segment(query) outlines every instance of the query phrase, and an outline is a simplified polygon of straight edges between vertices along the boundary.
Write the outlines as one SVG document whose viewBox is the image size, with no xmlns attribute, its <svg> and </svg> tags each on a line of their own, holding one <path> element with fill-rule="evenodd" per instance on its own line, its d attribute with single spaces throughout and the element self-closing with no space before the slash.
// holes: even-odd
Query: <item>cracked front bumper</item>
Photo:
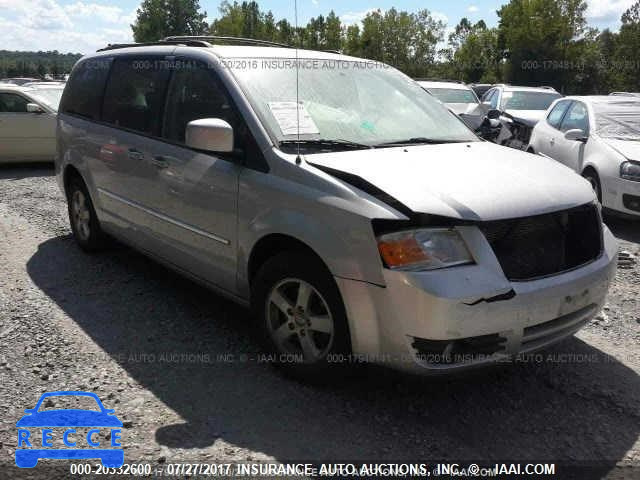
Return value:
<svg viewBox="0 0 640 480">
<path fill-rule="evenodd" d="M 404 370 L 424 372 L 438 372 L 460 370 L 496 361 L 542 348 L 573 334 L 588 322 L 602 307 L 611 281 L 615 275 L 618 244 L 608 229 L 604 226 L 604 248 L 601 256 L 593 262 L 573 270 L 533 281 L 511 282 L 506 279 L 490 248 L 477 229 L 460 230 L 474 253 L 478 264 L 426 272 L 405 272 L 384 270 L 385 286 L 337 278 L 347 311 L 354 354 L 359 358 Z M 456 355 L 453 362 L 429 355 L 434 351 L 422 347 L 442 345 L 444 350 L 450 342 L 449 352 L 473 352 L 473 342 L 485 345 L 495 341 L 501 349 L 481 355 Z"/>
</svg>

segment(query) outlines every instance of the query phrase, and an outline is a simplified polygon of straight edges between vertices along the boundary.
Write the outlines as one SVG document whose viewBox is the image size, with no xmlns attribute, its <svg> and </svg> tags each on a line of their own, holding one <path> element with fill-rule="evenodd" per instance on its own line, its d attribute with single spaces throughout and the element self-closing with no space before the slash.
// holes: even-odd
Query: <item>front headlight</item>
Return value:
<svg viewBox="0 0 640 480">
<path fill-rule="evenodd" d="M 473 263 L 473 259 L 464 242 L 456 230 L 450 229 L 417 229 L 385 234 L 377 237 L 379 252 L 386 266 L 391 269 L 416 271 L 421 270 L 434 270 L 453 266 Z"/>
<path fill-rule="evenodd" d="M 640 163 L 632 161 L 627 161 L 622 163 L 620 167 L 620 177 L 624 179 L 635 181 L 640 181 Z"/>
</svg>

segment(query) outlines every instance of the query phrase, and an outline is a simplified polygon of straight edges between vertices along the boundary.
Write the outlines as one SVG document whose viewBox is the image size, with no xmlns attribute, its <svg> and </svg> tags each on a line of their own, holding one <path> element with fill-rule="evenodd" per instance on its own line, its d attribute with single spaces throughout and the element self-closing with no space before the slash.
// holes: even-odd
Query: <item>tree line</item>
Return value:
<svg viewBox="0 0 640 480">
<path fill-rule="evenodd" d="M 0 78 L 11 77 L 25 77 L 42 78 L 47 74 L 56 76 L 68 73 L 81 56 L 79 53 L 60 53 L 56 50 L 52 51 L 40 51 L 36 52 L 0 50 Z"/>
<path fill-rule="evenodd" d="M 219 17 L 207 25 L 205 12 L 201 12 L 198 0 L 144 0 L 132 29 L 136 41 L 151 41 L 170 35 L 194 35 L 203 34 L 244 37 L 272 41 L 304 48 L 337 51 L 350 55 L 382 61 L 395 66 L 410 76 L 454 79 L 470 83 L 492 83 L 501 82 L 526 85 L 549 85 L 565 93 L 608 93 L 613 90 L 640 91 L 639 59 L 640 43 L 640 0 L 622 14 L 620 32 L 601 31 L 588 25 L 586 18 L 587 3 L 583 0 L 511 0 L 497 11 L 499 21 L 497 27 L 489 28 L 483 20 L 473 23 L 464 17 L 445 39 L 446 24 L 425 9 L 414 12 L 400 11 L 394 8 L 385 11 L 375 10 L 367 13 L 360 23 L 344 24 L 334 11 L 312 18 L 304 25 L 296 27 L 285 19 L 276 19 L 271 11 L 263 11 L 256 1 L 223 1 L 219 8 Z M 162 8 L 168 3 L 171 8 Z"/>
<path fill-rule="evenodd" d="M 334 51 L 389 63 L 412 77 L 455 79 L 469 83 L 494 83 L 501 82 L 526 85 L 548 85 L 568 94 L 608 93 L 613 90 L 640 91 L 640 0 L 636 1 L 622 16 L 620 31 L 599 30 L 588 25 L 586 18 L 587 3 L 583 0 L 511 0 L 497 11 L 499 20 L 496 27 L 489 28 L 483 20 L 474 23 L 464 17 L 446 37 L 446 24 L 426 9 L 410 12 L 395 9 L 370 11 L 359 23 L 345 24 L 334 11 L 311 18 L 306 24 L 295 27 L 286 19 L 277 19 L 270 10 L 263 10 L 256 1 L 221 1 L 218 17 L 209 23 L 197 0 L 143 0 L 132 28 L 134 40 L 138 42 L 152 42 L 171 35 L 213 35 L 241 37 L 265 40 L 303 48 Z M 14 52 L 0 51 L 0 76 L 37 75 L 68 72 L 80 55 L 54 52 Z"/>
</svg>

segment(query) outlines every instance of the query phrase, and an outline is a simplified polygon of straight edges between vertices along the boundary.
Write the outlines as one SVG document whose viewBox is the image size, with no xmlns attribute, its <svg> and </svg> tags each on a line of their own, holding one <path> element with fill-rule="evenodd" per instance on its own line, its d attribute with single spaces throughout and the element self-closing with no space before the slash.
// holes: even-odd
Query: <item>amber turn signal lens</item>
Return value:
<svg viewBox="0 0 640 480">
<path fill-rule="evenodd" d="M 428 255 L 424 251 L 418 243 L 416 239 L 412 236 L 386 241 L 379 241 L 378 248 L 380 253 L 387 266 L 392 268 L 422 262 L 429 259 Z"/>
</svg>

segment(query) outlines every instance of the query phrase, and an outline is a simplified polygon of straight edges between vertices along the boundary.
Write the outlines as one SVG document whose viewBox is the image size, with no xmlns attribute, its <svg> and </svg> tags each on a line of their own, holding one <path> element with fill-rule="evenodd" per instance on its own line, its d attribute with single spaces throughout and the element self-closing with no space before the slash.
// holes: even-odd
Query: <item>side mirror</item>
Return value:
<svg viewBox="0 0 640 480">
<path fill-rule="evenodd" d="M 487 118 L 491 119 L 492 120 L 499 119 L 501 115 L 501 114 L 500 110 L 494 109 L 490 109 L 487 113 Z"/>
<path fill-rule="evenodd" d="M 33 103 L 29 103 L 26 105 L 26 109 L 28 113 L 45 113 L 45 111 L 40 105 Z"/>
<path fill-rule="evenodd" d="M 571 141 L 577 141 L 585 143 L 588 139 L 587 135 L 583 130 L 579 129 L 571 129 L 567 131 L 566 131 L 564 135 L 564 139 Z"/>
<path fill-rule="evenodd" d="M 196 149 L 219 153 L 233 152 L 234 138 L 233 128 L 225 120 L 214 118 L 206 118 L 191 121 L 187 124 L 185 138 L 187 146 Z"/>
</svg>

